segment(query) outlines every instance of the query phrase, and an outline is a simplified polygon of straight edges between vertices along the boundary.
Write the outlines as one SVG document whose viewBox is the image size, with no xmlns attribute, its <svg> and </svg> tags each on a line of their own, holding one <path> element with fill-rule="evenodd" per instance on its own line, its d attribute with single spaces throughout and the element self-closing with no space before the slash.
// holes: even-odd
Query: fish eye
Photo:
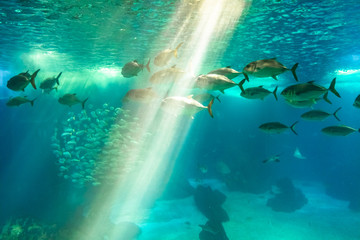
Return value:
<svg viewBox="0 0 360 240">
<path fill-rule="evenodd" d="M 249 64 L 245 66 L 247 67 L 245 68 L 249 68 L 250 66 L 250 64 Z"/>
</svg>

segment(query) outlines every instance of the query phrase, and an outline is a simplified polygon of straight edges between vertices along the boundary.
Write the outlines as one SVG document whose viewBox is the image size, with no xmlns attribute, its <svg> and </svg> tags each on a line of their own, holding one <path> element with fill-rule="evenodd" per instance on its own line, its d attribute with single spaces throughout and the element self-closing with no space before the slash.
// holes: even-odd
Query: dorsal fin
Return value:
<svg viewBox="0 0 360 240">
<path fill-rule="evenodd" d="M 192 99 L 193 95 L 194 94 L 187 96 L 188 99 Z"/>
</svg>

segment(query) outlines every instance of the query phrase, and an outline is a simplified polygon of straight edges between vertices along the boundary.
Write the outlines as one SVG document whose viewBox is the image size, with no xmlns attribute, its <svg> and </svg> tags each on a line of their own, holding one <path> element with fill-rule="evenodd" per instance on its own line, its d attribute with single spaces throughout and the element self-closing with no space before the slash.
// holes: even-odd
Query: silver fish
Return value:
<svg viewBox="0 0 360 240">
<path fill-rule="evenodd" d="M 248 74 L 261 78 L 267 77 L 271 77 L 277 80 L 277 75 L 278 75 L 290 70 L 293 74 L 294 77 L 297 82 L 298 80 L 295 70 L 296 71 L 298 64 L 298 63 L 294 64 L 294 66 L 290 69 L 286 67 L 282 64 L 275 59 L 277 58 L 270 58 L 272 59 L 267 59 L 259 60 L 252 62 L 246 65 L 243 70 L 246 80 L 248 80 L 249 82 Z"/>
<path fill-rule="evenodd" d="M 178 56 L 178 49 L 182 46 L 183 42 L 182 42 L 174 49 L 166 49 L 162 51 L 155 57 L 154 62 L 155 65 L 160 67 L 164 66 L 169 63 L 169 62 L 173 56 L 176 57 Z"/>
<path fill-rule="evenodd" d="M 265 123 L 259 126 L 260 129 L 267 133 L 272 134 L 277 134 L 282 133 L 288 129 L 290 128 L 291 131 L 296 135 L 298 135 L 296 131 L 294 130 L 294 126 L 299 122 L 297 121 L 294 123 L 289 127 L 279 122 L 271 122 Z"/>
<path fill-rule="evenodd" d="M 134 102 L 145 103 L 149 103 L 157 99 L 159 99 L 159 97 L 155 91 L 150 87 L 149 88 L 141 89 L 135 89 L 129 90 L 123 98 L 122 101 L 125 102 Z"/>
<path fill-rule="evenodd" d="M 150 78 L 150 82 L 154 84 L 167 84 L 180 83 L 180 80 L 184 79 L 188 74 L 183 70 L 179 68 L 175 67 L 177 66 L 175 65 L 170 68 L 164 69 L 154 73 Z"/>
<path fill-rule="evenodd" d="M 40 89 L 42 89 L 47 93 L 49 93 L 52 89 L 56 89 L 57 92 L 57 87 L 53 87 L 56 85 L 54 84 L 60 85 L 59 83 L 59 79 L 62 74 L 62 72 L 60 72 L 57 77 L 53 77 L 45 79 L 40 85 Z"/>
<path fill-rule="evenodd" d="M 231 66 L 228 66 L 226 67 L 214 70 L 208 73 L 209 74 L 217 74 L 222 75 L 230 79 L 232 79 L 240 75 L 241 74 L 243 73 L 241 72 L 239 72 L 231 68 Z"/>
<path fill-rule="evenodd" d="M 250 99 L 259 99 L 263 100 L 265 97 L 271 93 L 273 93 L 274 96 L 277 101 L 278 99 L 276 93 L 278 88 L 277 85 L 273 92 L 270 91 L 264 88 L 262 87 L 264 86 L 253 87 L 245 89 L 244 90 L 243 85 L 245 81 L 245 79 L 240 82 L 240 87 L 241 91 L 240 95 L 245 98 Z"/>
<path fill-rule="evenodd" d="M 285 102 L 291 106 L 295 108 L 306 108 L 311 107 L 315 104 L 318 103 L 316 102 L 322 98 L 316 98 L 318 99 L 313 99 L 303 100 L 297 101 L 289 99 L 285 99 Z"/>
<path fill-rule="evenodd" d="M 358 95 L 353 104 L 354 107 L 360 108 L 360 95 Z"/>
<path fill-rule="evenodd" d="M 137 60 L 134 60 L 130 62 L 126 63 L 122 69 L 121 74 L 126 78 L 130 78 L 136 76 L 137 76 L 137 74 L 145 68 L 150 72 L 150 66 L 149 68 L 150 62 L 150 58 L 148 62 L 146 65 L 145 65 L 138 63 Z"/>
<path fill-rule="evenodd" d="M 345 136 L 354 132 L 359 131 L 360 133 L 360 129 L 355 129 L 348 126 L 342 125 L 338 126 L 331 126 L 323 128 L 321 131 L 322 132 L 327 135 L 332 136 Z"/>
<path fill-rule="evenodd" d="M 306 120 L 313 121 L 321 121 L 325 119 L 331 115 L 333 115 L 339 122 L 340 120 L 337 115 L 338 111 L 342 108 L 340 106 L 335 112 L 331 114 L 320 110 L 312 110 L 305 113 L 301 115 L 301 118 Z"/>
</svg>

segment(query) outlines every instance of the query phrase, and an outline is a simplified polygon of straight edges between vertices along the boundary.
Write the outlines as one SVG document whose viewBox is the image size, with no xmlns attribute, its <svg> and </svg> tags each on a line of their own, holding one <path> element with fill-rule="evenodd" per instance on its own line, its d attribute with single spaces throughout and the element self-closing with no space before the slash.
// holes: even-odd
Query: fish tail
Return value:
<svg viewBox="0 0 360 240">
<path fill-rule="evenodd" d="M 208 108 L 208 111 L 211 117 L 213 118 L 212 107 L 214 100 L 214 99 L 213 97 L 209 104 L 207 108 Z"/>
<path fill-rule="evenodd" d="M 30 82 L 34 89 L 37 89 L 35 83 L 35 79 L 37 75 L 37 73 L 41 70 L 39 69 L 32 74 Z"/>
<path fill-rule="evenodd" d="M 278 87 L 277 85 L 273 92 L 274 98 L 275 96 L 276 101 L 278 101 L 278 98 L 276 94 Z"/>
<path fill-rule="evenodd" d="M 145 67 L 146 67 L 146 68 L 150 74 L 151 71 L 150 70 L 149 64 L 150 66 L 150 59 L 151 61 L 150 57 L 149 60 Z"/>
<path fill-rule="evenodd" d="M 337 114 L 338 112 L 341 108 L 340 106 L 333 114 L 335 118 L 339 121 L 342 121 L 338 118 Z"/>
<path fill-rule="evenodd" d="M 247 74 L 243 72 L 243 74 L 246 80 L 249 82 L 249 78 Z"/>
<path fill-rule="evenodd" d="M 34 102 L 37 98 L 34 99 L 30 101 L 31 106 L 35 105 L 34 104 Z"/>
<path fill-rule="evenodd" d="M 297 75 L 296 74 L 296 70 L 298 66 L 298 63 L 294 64 L 294 65 L 291 69 L 291 71 L 296 81 L 298 81 Z"/>
<path fill-rule="evenodd" d="M 57 91 L 56 92 L 58 91 L 58 87 L 57 86 L 53 88 Z"/>
<path fill-rule="evenodd" d="M 298 122 L 297 120 L 296 122 L 291 125 L 290 128 L 292 132 L 296 135 L 298 135 L 294 128 L 295 126 Z"/>
<path fill-rule="evenodd" d="M 85 100 L 81 102 L 82 104 L 82 109 L 85 109 L 85 104 L 88 99 L 87 97 Z"/>
<path fill-rule="evenodd" d="M 60 72 L 56 79 L 56 80 L 57 85 L 61 85 L 59 83 L 59 79 L 62 73 L 63 72 Z"/>
<path fill-rule="evenodd" d="M 219 95 L 215 97 L 221 104 L 221 101 L 219 97 L 220 97 L 220 93 Z"/>
<path fill-rule="evenodd" d="M 179 44 L 178 45 L 175 49 L 174 52 L 174 56 L 176 57 L 179 55 L 177 53 L 179 48 L 182 46 L 183 42 L 182 42 Z"/>
<path fill-rule="evenodd" d="M 329 90 L 338 97 L 341 98 L 340 94 L 336 91 L 335 86 L 336 82 L 336 78 L 335 77 L 332 81 L 328 90 Z"/>
<path fill-rule="evenodd" d="M 238 85 L 241 91 L 241 92 L 245 92 L 244 87 L 243 89 L 243 84 L 244 84 L 246 79 L 244 79 L 241 81 L 240 82 Z"/>
<path fill-rule="evenodd" d="M 330 104 L 332 104 L 332 102 L 328 99 L 327 95 L 328 97 L 328 92 L 327 92 L 323 95 L 323 99 Z"/>
</svg>

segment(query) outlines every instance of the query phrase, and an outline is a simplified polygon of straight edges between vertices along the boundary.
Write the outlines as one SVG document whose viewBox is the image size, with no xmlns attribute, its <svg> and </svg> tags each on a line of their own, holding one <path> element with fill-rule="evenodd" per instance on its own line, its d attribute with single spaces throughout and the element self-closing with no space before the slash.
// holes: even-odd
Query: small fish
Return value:
<svg viewBox="0 0 360 240">
<path fill-rule="evenodd" d="M 36 98 L 32 100 L 27 99 L 27 98 L 25 95 L 24 97 L 19 96 L 17 97 L 12 98 L 12 96 L 5 105 L 11 107 L 15 106 L 19 106 L 21 105 L 29 102 L 31 105 L 32 107 L 34 104 L 34 100 L 35 102 Z"/>
<path fill-rule="evenodd" d="M 174 49 L 166 49 L 162 51 L 155 57 L 154 62 L 155 65 L 161 67 L 167 65 L 173 56 L 177 57 L 178 55 L 177 53 L 179 48 L 182 46 L 183 42 L 182 42 Z"/>
<path fill-rule="evenodd" d="M 149 103 L 157 99 L 159 99 L 159 97 L 155 91 L 150 87 L 149 88 L 141 89 L 135 89 L 129 90 L 123 98 L 122 101 L 125 102 L 132 102 L 145 103 Z"/>
<path fill-rule="evenodd" d="M 249 81 L 248 74 L 261 78 L 267 77 L 271 77 L 276 80 L 277 80 L 277 75 L 278 75 L 290 70 L 293 74 L 294 77 L 297 82 L 298 80 L 295 70 L 296 71 L 298 64 L 298 63 L 294 64 L 294 66 L 290 69 L 286 67 L 282 64 L 275 59 L 277 58 L 270 58 L 272 59 L 267 59 L 259 60 L 252 62 L 248 64 L 244 67 L 243 72 L 247 81 Z"/>
<path fill-rule="evenodd" d="M 298 147 L 296 147 L 296 148 L 293 155 L 295 158 L 302 159 L 306 159 L 306 157 L 302 155 Z"/>
<path fill-rule="evenodd" d="M 28 71 L 24 73 L 21 73 L 13 77 L 9 80 L 8 79 L 7 86 L 8 88 L 14 91 L 24 91 L 24 90 L 30 82 L 34 89 L 36 89 L 35 80 L 35 78 L 40 70 L 39 68 L 37 71 L 35 71 L 31 76 L 28 72 Z"/>
<path fill-rule="evenodd" d="M 358 95 L 355 100 L 353 104 L 354 107 L 360 108 L 360 95 Z"/>
<path fill-rule="evenodd" d="M 321 130 L 324 134 L 331 136 L 345 136 L 354 132 L 359 131 L 360 133 L 360 129 L 355 129 L 348 126 L 342 125 L 338 126 L 332 126 L 326 127 Z"/>
<path fill-rule="evenodd" d="M 164 69 L 157 72 L 156 72 L 151 76 L 149 81 L 153 84 L 172 84 L 174 83 L 177 84 L 182 82 L 180 81 L 190 75 L 188 73 L 181 69 L 176 67 L 176 65 L 175 65 L 170 68 Z"/>
<path fill-rule="evenodd" d="M 301 115 L 301 118 L 306 120 L 313 121 L 322 121 L 324 120 L 331 115 L 333 115 L 339 122 L 340 120 L 337 115 L 338 111 L 342 108 L 340 106 L 335 112 L 331 114 L 320 110 L 312 110 L 305 113 Z"/>
<path fill-rule="evenodd" d="M 88 99 L 87 97 L 85 100 L 81 101 L 76 97 L 76 94 L 65 94 L 64 96 L 60 97 L 58 101 L 60 104 L 67 105 L 70 107 L 73 105 L 80 103 L 82 104 L 82 109 L 86 108 L 85 107 L 85 103 Z"/>
<path fill-rule="evenodd" d="M 40 85 L 40 89 L 42 89 L 45 91 L 43 92 L 49 93 L 52 91 L 50 90 L 56 89 L 57 92 L 57 87 L 53 87 L 56 85 L 54 84 L 60 85 L 59 83 L 59 79 L 62 74 L 62 72 L 60 72 L 57 77 L 53 77 L 45 79 Z"/>
<path fill-rule="evenodd" d="M 217 74 L 207 74 L 205 75 L 201 75 L 196 78 L 195 81 L 194 87 L 211 91 L 215 91 L 218 90 L 224 94 L 224 90 L 235 86 L 239 86 L 240 88 L 240 83 L 238 84 L 231 80 L 225 76 Z"/>
<path fill-rule="evenodd" d="M 322 98 L 315 98 L 317 99 L 313 99 L 303 100 L 297 101 L 289 99 L 285 99 L 286 103 L 295 108 L 306 108 L 311 107 L 315 104 L 318 103 L 316 102 Z"/>
<path fill-rule="evenodd" d="M 329 90 L 338 97 L 341 98 L 340 94 L 336 91 L 335 86 L 336 82 L 336 78 L 334 78 L 331 83 L 328 89 L 322 86 L 315 84 L 314 85 L 314 81 L 310 81 L 306 83 L 303 83 L 292 85 L 284 89 L 281 93 L 281 95 L 287 99 L 293 100 L 296 101 L 300 101 L 312 99 L 315 99 L 322 95 L 325 101 L 331 104 L 331 103 L 327 97 L 328 92 Z"/>
<path fill-rule="evenodd" d="M 130 62 L 126 63 L 122 69 L 121 74 L 126 78 L 130 78 L 136 76 L 137 76 L 137 74 L 145 68 L 150 72 L 150 66 L 149 68 L 150 62 L 150 58 L 148 62 L 146 65 L 145 65 L 138 63 L 137 60 L 134 60 Z"/>
<path fill-rule="evenodd" d="M 71 156 L 70 152 L 63 152 L 63 156 L 66 158 L 71 158 Z"/>
<path fill-rule="evenodd" d="M 232 79 L 238 76 L 242 73 L 235 70 L 230 67 L 232 66 L 228 66 L 226 67 L 214 70 L 208 73 L 209 74 L 217 74 L 222 75 L 230 79 Z"/>
<path fill-rule="evenodd" d="M 280 162 L 280 155 L 278 154 L 279 155 L 274 155 L 262 161 L 263 163 L 272 162 Z"/>
<path fill-rule="evenodd" d="M 266 89 L 261 86 L 257 87 L 253 87 L 245 89 L 244 90 L 243 85 L 245 81 L 245 79 L 243 79 L 240 83 L 240 87 L 241 91 L 240 95 L 245 98 L 250 99 L 259 99 L 264 100 L 265 97 L 271 93 L 273 93 L 274 96 L 277 102 L 278 99 L 276 93 L 278 88 L 277 85 L 273 92 L 270 91 Z"/>
<path fill-rule="evenodd" d="M 174 96 L 176 97 L 169 97 L 165 98 L 162 102 L 161 107 L 165 111 L 175 115 L 179 114 L 190 115 L 193 119 L 194 117 L 193 116 L 198 112 L 202 110 L 207 109 L 211 117 L 213 118 L 212 107 L 214 100 L 215 99 L 212 99 L 208 106 L 205 106 L 191 97 L 194 95 L 191 95 L 187 97 Z"/>
<path fill-rule="evenodd" d="M 296 135 L 298 135 L 294 129 L 294 126 L 299 122 L 297 121 L 294 123 L 289 127 L 279 122 L 271 122 L 265 123 L 259 126 L 260 129 L 267 133 L 272 134 L 279 134 L 285 131 L 290 128 L 292 132 Z"/>
</svg>

